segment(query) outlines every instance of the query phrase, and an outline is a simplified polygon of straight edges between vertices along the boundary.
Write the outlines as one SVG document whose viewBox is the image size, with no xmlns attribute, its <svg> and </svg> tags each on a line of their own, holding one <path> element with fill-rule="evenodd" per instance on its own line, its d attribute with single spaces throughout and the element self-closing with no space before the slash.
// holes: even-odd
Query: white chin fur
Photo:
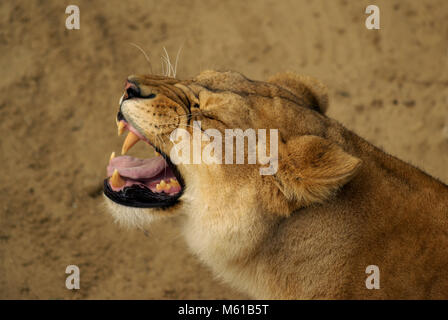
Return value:
<svg viewBox="0 0 448 320">
<path fill-rule="evenodd" d="M 131 228 L 142 228 L 149 225 L 156 220 L 160 218 L 158 215 L 153 214 L 149 212 L 152 209 L 137 208 L 120 205 L 116 203 L 105 197 L 105 202 L 109 212 L 111 213 L 114 218 L 116 222 L 123 226 Z"/>
</svg>

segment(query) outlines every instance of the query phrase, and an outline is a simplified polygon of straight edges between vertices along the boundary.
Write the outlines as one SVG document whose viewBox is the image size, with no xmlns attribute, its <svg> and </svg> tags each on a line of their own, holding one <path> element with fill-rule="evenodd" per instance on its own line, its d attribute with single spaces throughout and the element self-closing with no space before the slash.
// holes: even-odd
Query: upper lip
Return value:
<svg viewBox="0 0 448 320">
<path fill-rule="evenodd" d="M 123 113 L 122 115 L 121 109 L 117 114 L 117 122 L 120 122 L 122 120 L 127 122 L 126 119 L 125 120 Z"/>
</svg>

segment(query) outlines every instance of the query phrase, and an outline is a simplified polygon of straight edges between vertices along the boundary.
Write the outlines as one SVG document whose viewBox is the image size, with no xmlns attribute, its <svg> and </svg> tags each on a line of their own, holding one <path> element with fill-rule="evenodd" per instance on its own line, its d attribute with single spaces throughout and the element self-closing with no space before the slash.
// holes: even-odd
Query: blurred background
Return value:
<svg viewBox="0 0 448 320">
<path fill-rule="evenodd" d="M 161 222 L 144 232 L 140 230 L 126 230 L 115 224 L 103 207 L 102 188 L 106 165 L 112 151 L 120 150 L 123 138 L 117 138 L 115 118 L 125 79 L 129 74 L 150 72 L 149 65 L 144 56 L 131 42 L 140 46 L 149 55 L 154 73 L 161 73 L 161 58 L 164 46 L 173 59 L 182 46 L 178 68 L 178 78 L 189 78 L 206 69 L 236 70 L 251 78 L 262 80 L 278 72 L 291 71 L 316 77 L 329 86 L 330 106 L 328 115 L 385 151 L 417 166 L 444 182 L 448 183 L 448 4 L 447 0 L 367 1 L 330 0 L 322 1 L 253 0 L 249 1 L 191 0 L 105 1 L 19 1 L 5 0 L 0 2 L 0 149 L 0 299 L 100 299 L 104 298 L 181 299 L 247 298 L 213 278 L 211 272 L 190 254 L 181 236 L 175 219 Z M 80 267 L 82 289 L 71 291 L 65 288 L 65 268 L 72 263 Z M 370 3 L 380 7 L 380 30 L 367 30 L 365 9 Z M 71 4 L 78 5 L 80 10 L 80 30 L 67 30 L 65 8 Z"/>
</svg>

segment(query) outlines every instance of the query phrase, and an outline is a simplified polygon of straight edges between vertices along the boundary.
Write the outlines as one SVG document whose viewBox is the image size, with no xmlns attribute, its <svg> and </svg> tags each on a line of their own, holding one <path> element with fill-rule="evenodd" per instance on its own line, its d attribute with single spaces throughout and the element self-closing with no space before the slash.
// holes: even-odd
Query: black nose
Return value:
<svg viewBox="0 0 448 320">
<path fill-rule="evenodd" d="M 125 93 L 123 99 L 124 100 L 125 100 L 133 98 L 140 98 L 141 96 L 141 92 L 139 87 L 134 83 L 127 80 L 125 84 Z"/>
</svg>

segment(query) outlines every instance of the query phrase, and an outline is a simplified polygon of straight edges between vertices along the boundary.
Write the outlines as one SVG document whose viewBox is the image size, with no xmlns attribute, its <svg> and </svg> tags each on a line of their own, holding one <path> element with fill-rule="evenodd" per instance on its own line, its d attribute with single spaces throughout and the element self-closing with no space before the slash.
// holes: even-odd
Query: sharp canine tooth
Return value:
<svg viewBox="0 0 448 320">
<path fill-rule="evenodd" d="M 161 191 L 163 189 L 160 185 L 160 183 L 156 185 L 156 189 L 157 191 Z"/>
<path fill-rule="evenodd" d="M 122 155 L 125 155 L 130 148 L 134 145 L 140 140 L 138 136 L 131 131 L 130 130 L 123 144 L 122 149 Z"/>
<path fill-rule="evenodd" d="M 120 121 L 117 123 L 118 127 L 118 134 L 119 136 L 123 134 L 125 127 L 126 126 L 124 121 Z"/>
<path fill-rule="evenodd" d="M 163 189 L 166 185 L 166 184 L 165 180 L 161 180 L 161 182 L 159 183 L 162 188 L 163 186 Z"/>
<path fill-rule="evenodd" d="M 119 174 L 117 169 L 115 169 L 110 179 L 110 184 L 115 188 L 120 188 L 124 186 L 126 182 L 123 180 Z"/>
<path fill-rule="evenodd" d="M 112 152 L 111 157 L 110 155 L 110 159 L 111 161 L 114 157 L 115 159 L 115 152 Z"/>
</svg>

